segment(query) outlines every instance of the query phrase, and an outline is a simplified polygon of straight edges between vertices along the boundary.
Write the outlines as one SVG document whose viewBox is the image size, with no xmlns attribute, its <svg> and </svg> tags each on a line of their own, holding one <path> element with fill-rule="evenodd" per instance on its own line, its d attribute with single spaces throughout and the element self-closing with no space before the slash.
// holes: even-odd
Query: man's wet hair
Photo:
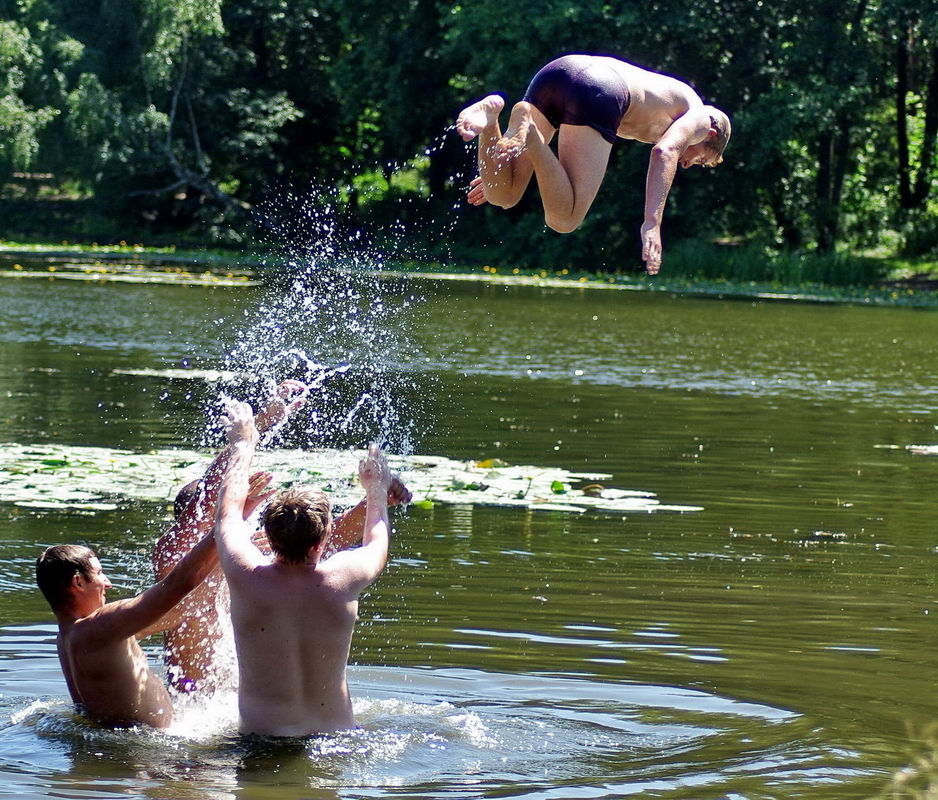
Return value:
<svg viewBox="0 0 938 800">
<path fill-rule="evenodd" d="M 194 480 L 182 487 L 177 493 L 174 500 L 173 511 L 173 515 L 174 519 L 178 519 L 192 501 L 198 494 L 200 480 Z"/>
<path fill-rule="evenodd" d="M 331 504 L 325 493 L 306 487 L 297 487 L 284 490 L 273 498 L 260 518 L 272 550 L 282 561 L 293 564 L 303 563 L 311 551 L 322 543 L 330 531 L 332 523 Z"/>
<path fill-rule="evenodd" d="M 75 575 L 80 574 L 87 579 L 92 578 L 93 570 L 91 559 L 96 556 L 90 548 L 80 545 L 58 545 L 47 548 L 36 561 L 36 578 L 38 586 L 53 609 L 61 607 L 68 598 L 68 590 Z"/>
</svg>

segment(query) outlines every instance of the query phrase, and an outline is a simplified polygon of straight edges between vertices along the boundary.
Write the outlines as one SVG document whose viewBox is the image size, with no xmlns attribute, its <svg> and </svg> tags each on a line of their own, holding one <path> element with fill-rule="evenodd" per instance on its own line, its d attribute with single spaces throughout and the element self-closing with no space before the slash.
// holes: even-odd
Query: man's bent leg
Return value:
<svg viewBox="0 0 938 800">
<path fill-rule="evenodd" d="M 543 204 L 546 224 L 554 230 L 565 234 L 576 229 L 584 219 L 596 196 L 605 174 L 612 145 L 595 130 L 586 126 L 565 125 L 561 126 L 558 142 L 559 159 L 545 143 L 530 140 L 528 144 L 527 152 L 533 164 Z"/>
<path fill-rule="evenodd" d="M 506 208 L 516 205 L 524 194 L 533 173 L 533 166 L 527 155 L 527 136 L 549 141 L 555 130 L 540 111 L 528 103 L 522 101 L 514 105 L 508 129 L 503 137 L 497 124 L 485 129 L 480 136 L 479 147 L 479 168 L 485 199 L 495 205 Z"/>
</svg>

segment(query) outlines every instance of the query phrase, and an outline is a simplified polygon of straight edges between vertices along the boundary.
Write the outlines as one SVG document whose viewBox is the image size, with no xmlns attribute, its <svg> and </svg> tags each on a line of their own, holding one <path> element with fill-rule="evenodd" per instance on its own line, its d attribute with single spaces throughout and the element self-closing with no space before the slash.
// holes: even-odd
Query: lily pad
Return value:
<svg viewBox="0 0 938 800">
<path fill-rule="evenodd" d="M 4 476 L 4 501 L 20 505 L 40 503 L 73 508 L 113 508 L 116 500 L 170 501 L 179 487 L 202 474 L 210 461 L 210 453 L 165 449 L 144 454 L 107 448 L 0 444 L 0 469 Z M 433 455 L 388 455 L 389 463 L 419 500 L 414 507 L 432 509 L 436 503 L 511 507 L 579 513 L 589 509 L 624 513 L 669 511 L 686 512 L 702 510 L 698 506 L 661 504 L 652 492 L 604 487 L 600 497 L 570 486 L 578 480 L 609 480 L 609 474 L 585 475 L 560 469 L 526 465 L 501 467 L 496 473 L 473 462 L 464 462 Z M 266 450 L 256 454 L 254 468 L 273 472 L 275 486 L 304 481 L 326 489 L 339 507 L 358 503 L 363 493 L 355 478 L 363 451 L 319 450 Z M 563 504 L 555 502 L 558 495 L 563 493 Z"/>
</svg>

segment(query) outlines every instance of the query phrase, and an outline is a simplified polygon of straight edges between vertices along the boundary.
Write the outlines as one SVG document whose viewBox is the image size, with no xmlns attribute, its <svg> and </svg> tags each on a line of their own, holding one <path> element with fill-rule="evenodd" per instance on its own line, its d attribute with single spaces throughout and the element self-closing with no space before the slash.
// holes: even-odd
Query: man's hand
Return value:
<svg viewBox="0 0 938 800">
<path fill-rule="evenodd" d="M 390 482 L 388 488 L 388 498 L 387 502 L 388 506 L 400 505 L 409 503 L 412 499 L 412 495 L 410 491 L 397 475 L 392 473 L 390 477 Z"/>
<path fill-rule="evenodd" d="M 264 433 L 285 421 L 291 413 L 304 405 L 308 395 L 309 387 L 300 381 L 289 379 L 284 381 L 277 387 L 275 396 L 271 398 L 268 404 L 255 418 L 256 427 L 260 433 Z"/>
<path fill-rule="evenodd" d="M 385 455 L 376 444 L 371 444 L 368 449 L 366 457 L 359 462 L 359 478 L 362 485 L 368 494 L 379 492 L 384 495 L 388 494 L 392 478 Z"/>
<path fill-rule="evenodd" d="M 485 204 L 487 201 L 484 195 L 481 177 L 478 176 L 470 182 L 467 194 L 467 201 L 474 206 L 479 206 Z"/>
<path fill-rule="evenodd" d="M 248 520 L 262 503 L 276 493 L 276 489 L 267 489 L 272 479 L 272 474 L 268 472 L 256 472 L 250 476 L 247 496 L 244 501 L 242 516 L 244 520 Z"/>
<path fill-rule="evenodd" d="M 648 274 L 653 275 L 657 274 L 660 268 L 662 250 L 660 232 L 660 227 L 653 223 L 645 222 L 641 228 L 642 250 L 642 259 L 646 265 L 646 270 Z"/>
<path fill-rule="evenodd" d="M 265 531 L 263 529 L 259 529 L 252 535 L 251 540 L 255 547 L 265 555 L 271 555 L 272 551 L 270 544 Z"/>
<path fill-rule="evenodd" d="M 230 444 L 236 444 L 242 442 L 246 442 L 252 445 L 256 444 L 258 437 L 258 432 L 254 422 L 252 409 L 247 403 L 235 401 L 231 403 L 222 417 L 222 424 L 226 432 L 227 439 Z"/>
</svg>

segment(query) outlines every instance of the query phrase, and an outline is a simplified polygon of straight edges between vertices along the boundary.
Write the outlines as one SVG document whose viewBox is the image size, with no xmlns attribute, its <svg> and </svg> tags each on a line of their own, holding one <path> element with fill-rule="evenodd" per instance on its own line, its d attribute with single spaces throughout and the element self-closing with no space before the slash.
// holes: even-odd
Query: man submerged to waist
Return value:
<svg viewBox="0 0 938 800">
<path fill-rule="evenodd" d="M 378 577 L 386 564 L 389 544 L 388 493 L 392 478 L 383 454 L 374 445 L 359 465 L 359 476 L 366 493 L 365 524 L 361 547 L 321 559 L 333 529 L 329 499 L 321 492 L 305 488 L 286 489 L 273 498 L 261 518 L 273 556 L 265 556 L 252 541 L 252 532 L 240 513 L 248 488 L 249 468 L 258 436 L 249 406 L 235 403 L 227 413 L 228 436 L 236 451 L 222 479 L 215 530 L 221 565 L 230 588 L 232 621 L 239 666 L 239 728 L 242 733 L 291 737 L 305 736 L 356 727 L 345 673 L 361 592 Z"/>
</svg>

